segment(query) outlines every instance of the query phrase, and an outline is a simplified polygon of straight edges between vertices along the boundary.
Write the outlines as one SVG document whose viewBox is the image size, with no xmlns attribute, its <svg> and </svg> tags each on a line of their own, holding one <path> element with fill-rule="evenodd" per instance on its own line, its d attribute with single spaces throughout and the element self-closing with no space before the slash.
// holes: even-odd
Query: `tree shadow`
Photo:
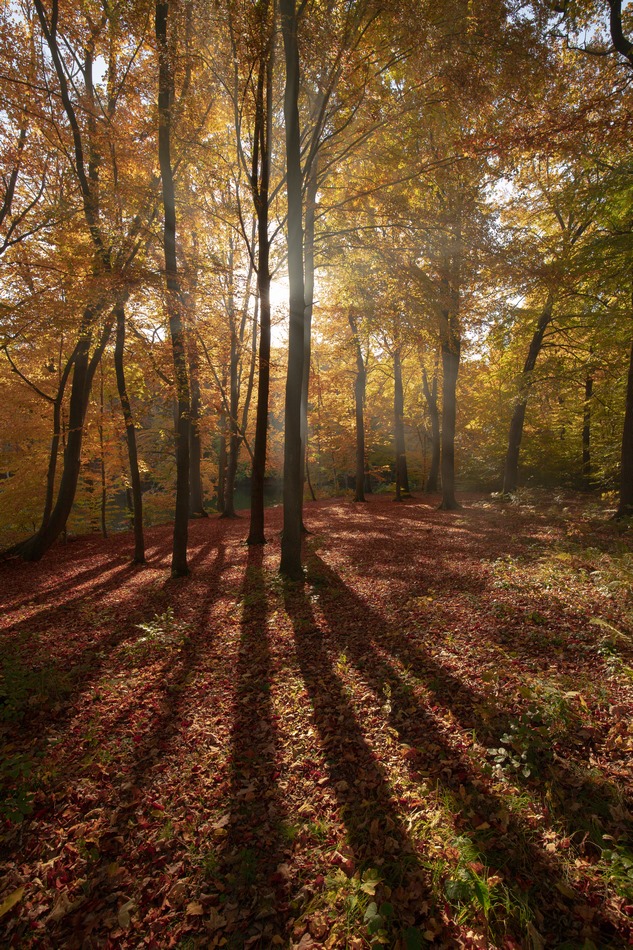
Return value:
<svg viewBox="0 0 633 950">
<path fill-rule="evenodd" d="M 350 852 L 346 874 L 376 869 L 386 886 L 393 912 L 394 936 L 410 927 L 424 927 L 433 910 L 428 871 L 413 847 L 384 768 L 362 731 L 349 696 L 335 668 L 333 659 L 324 644 L 314 616 L 307 590 L 303 586 L 287 584 L 284 593 L 285 607 L 293 625 L 297 662 L 311 702 L 313 719 L 329 772 L 330 785 L 335 795 L 345 824 Z M 436 932 L 438 945 L 452 934 Z"/>
<path fill-rule="evenodd" d="M 286 813 L 277 782 L 278 737 L 271 696 L 272 670 L 268 631 L 268 594 L 262 569 L 263 553 L 260 548 L 249 547 L 247 555 L 247 564 L 239 598 L 242 605 L 240 642 L 234 684 L 235 689 L 230 744 L 227 813 L 224 819 L 226 832 L 217 849 L 218 867 L 215 877 L 231 900 L 220 905 L 230 946 L 241 947 L 247 945 L 270 946 L 274 936 L 280 938 L 284 930 L 288 907 L 287 866 L 282 863 L 290 842 L 283 840 Z"/>
<path fill-rule="evenodd" d="M 391 628 L 380 614 L 357 596 L 323 560 L 313 553 L 309 560 L 309 579 L 318 591 L 319 601 L 335 648 L 344 653 L 387 712 L 389 724 L 408 749 L 406 756 L 411 777 L 416 782 L 436 781 L 438 790 L 449 792 L 458 810 L 453 816 L 455 836 L 466 836 L 475 841 L 489 868 L 502 877 L 519 906 L 529 897 L 530 908 L 547 940 L 558 940 L 580 931 L 588 917 L 592 922 L 584 936 L 600 940 L 600 947 L 613 946 L 614 925 L 602 908 L 588 908 L 581 894 L 570 887 L 562 863 L 531 826 L 532 818 L 519 807 L 510 813 L 507 802 L 492 787 L 490 761 L 479 762 L 469 753 L 458 732 L 446 726 L 445 711 L 465 730 L 475 729 L 479 740 L 487 746 L 497 746 L 516 718 L 510 697 L 491 710 L 460 676 L 440 665 L 425 649 L 404 639 L 403 631 Z M 603 813 L 609 814 L 615 792 L 592 782 L 593 805 L 588 797 L 575 794 L 576 811 L 554 774 L 543 765 L 543 778 L 522 781 L 523 789 L 540 804 L 547 787 L 548 800 L 558 799 L 555 817 L 573 836 L 579 824 L 578 807 L 597 809 L 596 794 L 601 795 Z M 424 701 L 417 697 L 411 676 L 428 692 Z M 407 676 L 394 664 L 395 657 L 406 671 Z M 615 821 L 611 830 L 622 829 Z M 578 917 L 579 906 L 585 916 Z M 540 751 L 547 752 L 545 742 Z"/>
</svg>

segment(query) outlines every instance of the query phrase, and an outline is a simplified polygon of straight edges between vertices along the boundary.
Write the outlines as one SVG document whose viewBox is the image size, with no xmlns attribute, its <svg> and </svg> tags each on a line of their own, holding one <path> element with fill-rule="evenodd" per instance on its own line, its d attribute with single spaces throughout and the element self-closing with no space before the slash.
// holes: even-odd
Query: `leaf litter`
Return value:
<svg viewBox="0 0 633 950">
<path fill-rule="evenodd" d="M 623 947 L 633 941 L 633 848 L 630 834 L 633 764 L 632 537 L 571 497 L 563 510 L 543 502 L 510 506 L 472 495 L 458 513 L 439 512 L 424 495 L 399 505 L 380 496 L 361 506 L 339 499 L 307 504 L 306 577 L 304 584 L 283 584 L 277 574 L 281 509 L 269 510 L 269 543 L 264 549 L 244 546 L 246 521 L 200 520 L 190 525 L 192 576 L 184 582 L 168 579 L 170 526 L 148 530 L 149 566 L 130 566 L 123 534 L 108 541 L 80 538 L 38 564 L 0 564 L 4 599 L 0 693 L 1 793 L 0 940 L 9 947 L 395 947 Z"/>
</svg>

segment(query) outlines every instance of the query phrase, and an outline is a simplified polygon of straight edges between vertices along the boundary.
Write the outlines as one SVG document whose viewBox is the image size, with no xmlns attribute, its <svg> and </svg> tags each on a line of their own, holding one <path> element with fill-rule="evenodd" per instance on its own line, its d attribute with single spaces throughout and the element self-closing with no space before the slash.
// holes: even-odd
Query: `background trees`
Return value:
<svg viewBox="0 0 633 950">
<path fill-rule="evenodd" d="M 217 7 L 181 1 L 149 9 L 36 1 L 35 6 L 4 3 L 0 12 L 0 76 L 4 106 L 0 148 L 0 236 L 3 470 L 0 498 L 3 546 L 22 541 L 21 554 L 37 559 L 63 531 L 122 527 L 133 513 L 136 561 L 143 561 L 142 522 L 179 513 L 174 572 L 186 572 L 186 520 L 213 505 L 233 514 L 234 490 L 251 492 L 250 543 L 264 543 L 264 485 L 282 477 L 280 400 L 286 371 L 297 381 L 287 400 L 291 421 L 298 411 L 299 443 L 286 424 L 293 456 L 293 524 L 300 516 L 305 468 L 316 492 L 388 488 L 441 489 L 443 508 L 457 505 L 459 484 L 514 490 L 527 479 L 619 490 L 621 515 L 633 505 L 633 455 L 627 382 L 631 335 L 630 109 L 626 15 L 613 3 L 612 36 L 594 8 L 567 5 L 564 16 L 535 6 L 530 15 L 505 3 L 416 5 L 369 2 L 279 7 L 273 1 Z M 286 355 L 285 306 L 275 331 L 275 308 L 289 292 L 284 273 L 291 266 L 294 303 L 290 355 Z M 284 118 L 284 54 L 298 75 Z M 621 53 L 594 57 L 575 51 L 590 24 L 596 51 Z M 294 532 L 291 574 L 299 574 L 300 533 Z M 283 156 L 286 131 L 293 142 L 292 175 Z M 167 348 L 170 325 L 176 353 L 175 365 Z"/>
</svg>

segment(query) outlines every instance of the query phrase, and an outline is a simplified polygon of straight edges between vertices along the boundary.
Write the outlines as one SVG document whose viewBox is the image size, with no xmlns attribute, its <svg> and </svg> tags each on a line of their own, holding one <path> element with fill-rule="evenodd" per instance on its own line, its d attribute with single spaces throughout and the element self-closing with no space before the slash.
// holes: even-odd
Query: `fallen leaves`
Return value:
<svg viewBox="0 0 633 950">
<path fill-rule="evenodd" d="M 286 591 L 277 578 L 278 539 L 259 552 L 242 547 L 243 525 L 212 520 L 192 524 L 192 556 L 201 555 L 187 584 L 171 583 L 159 548 L 169 544 L 169 528 L 152 529 L 156 554 L 147 569 L 121 573 L 115 562 L 121 540 L 56 548 L 56 559 L 31 566 L 28 581 L 10 565 L 0 565 L 7 610 L 1 621 L 4 648 L 18 658 L 12 670 L 39 677 L 35 703 L 16 694 L 17 720 L 0 724 L 0 741 L 16 773 L 0 772 L 0 784 L 16 806 L 31 809 L 2 827 L 0 933 L 6 946 L 61 946 L 72 938 L 128 950 L 141 944 L 221 947 L 240 937 L 246 946 L 366 948 L 371 940 L 403 950 L 422 945 L 519 947 L 527 934 L 534 948 L 572 939 L 578 945 L 623 945 L 630 938 L 631 866 L 625 838 L 631 821 L 631 598 L 618 579 L 607 527 L 588 555 L 569 550 L 565 523 L 535 523 L 533 514 L 487 507 L 464 509 L 458 527 L 426 504 L 373 500 L 362 510 L 338 500 L 310 505 L 306 587 Z M 75 577 L 83 575 L 80 612 L 71 598 Z M 139 652 L 139 627 L 154 639 Z M 380 548 L 371 539 L 370 523 L 380 528 Z M 562 546 L 551 558 L 544 544 Z"/>
</svg>

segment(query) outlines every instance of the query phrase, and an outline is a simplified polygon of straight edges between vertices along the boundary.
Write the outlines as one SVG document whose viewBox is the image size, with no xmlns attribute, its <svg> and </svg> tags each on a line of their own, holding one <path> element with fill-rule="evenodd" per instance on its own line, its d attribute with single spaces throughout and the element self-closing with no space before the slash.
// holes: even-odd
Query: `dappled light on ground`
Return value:
<svg viewBox="0 0 633 950">
<path fill-rule="evenodd" d="M 149 530 L 147 567 L 131 566 L 128 534 L 105 541 L 87 537 L 57 548 L 39 564 L 0 564 L 3 597 L 0 713 L 2 809 L 0 932 L 3 945 L 26 947 L 392 947 L 622 947 L 632 938 L 633 870 L 630 843 L 633 772 L 632 539 L 617 526 L 579 508 L 507 506 L 478 495 L 457 512 L 440 512 L 423 495 L 399 505 L 379 497 L 360 507 L 338 499 L 306 505 L 306 581 L 284 585 L 278 576 L 280 509 L 271 509 L 266 548 L 246 548 L 244 522 L 212 519 L 191 523 L 191 578 L 169 579 L 170 527 Z"/>
</svg>

